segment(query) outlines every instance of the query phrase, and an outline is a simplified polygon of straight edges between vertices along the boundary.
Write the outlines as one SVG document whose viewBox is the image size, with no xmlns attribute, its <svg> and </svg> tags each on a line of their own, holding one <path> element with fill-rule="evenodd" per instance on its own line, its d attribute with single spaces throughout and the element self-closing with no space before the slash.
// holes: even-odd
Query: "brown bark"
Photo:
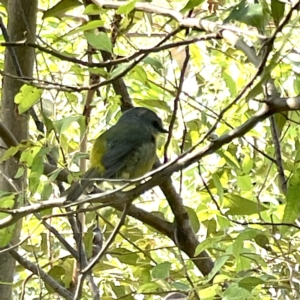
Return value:
<svg viewBox="0 0 300 300">
<path fill-rule="evenodd" d="M 7 7 L 8 17 L 8 34 L 11 41 L 18 41 L 26 39 L 34 43 L 36 28 L 36 22 L 37 0 L 10 0 Z M 14 100 L 15 96 L 20 90 L 22 83 L 12 78 L 4 77 L 3 82 L 1 112 L 1 120 L 12 133 L 19 142 L 28 138 L 28 114 L 19 115 Z M 24 191 L 25 187 L 25 178 L 13 179 L 19 166 L 15 160 L 11 159 L 0 165 L 2 171 L 6 177 L 0 175 L 0 189 L 7 191 L 14 191 L 11 185 L 5 178 L 12 178 L 14 183 L 20 191 Z M 23 76 L 32 76 L 34 61 L 34 49 L 25 46 L 14 48 Z M 15 261 L 10 254 L 7 252 L 0 255 L 0 264 L 1 268 L 0 275 L 0 282 L 12 283 L 15 269 Z M 4 72 L 16 75 L 17 73 L 7 48 L 5 54 Z M 0 294 L 2 300 L 8 300 L 12 298 L 12 285 L 8 284 L 4 284 L 0 286 Z M 21 227 L 20 221 L 15 228 L 13 239 L 10 243 L 14 244 L 18 241 Z"/>
</svg>

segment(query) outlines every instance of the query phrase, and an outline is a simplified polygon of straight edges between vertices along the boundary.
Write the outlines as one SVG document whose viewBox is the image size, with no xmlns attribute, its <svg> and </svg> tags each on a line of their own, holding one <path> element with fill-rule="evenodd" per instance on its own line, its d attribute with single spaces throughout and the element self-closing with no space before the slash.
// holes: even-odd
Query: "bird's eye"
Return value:
<svg viewBox="0 0 300 300">
<path fill-rule="evenodd" d="M 152 122 L 152 124 L 154 127 L 155 128 L 159 129 L 161 127 L 158 121 L 156 120 Z"/>
</svg>

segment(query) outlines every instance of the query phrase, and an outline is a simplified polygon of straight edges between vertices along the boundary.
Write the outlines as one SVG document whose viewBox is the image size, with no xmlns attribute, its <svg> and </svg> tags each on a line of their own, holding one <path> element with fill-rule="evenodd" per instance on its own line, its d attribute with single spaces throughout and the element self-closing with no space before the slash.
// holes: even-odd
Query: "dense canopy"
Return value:
<svg viewBox="0 0 300 300">
<path fill-rule="evenodd" d="M 300 299 L 299 249 L 300 175 L 299 169 L 300 49 L 299 1 L 259 1 L 188 0 L 167 1 L 35 0 L 1 1 L 1 42 L 0 57 L 2 81 L 0 127 L 0 263 L 2 267 L 0 293 L 5 299 L 30 299 L 162 299 L 180 296 L 190 299 L 263 299 Z M 88 169 L 90 150 L 95 139 L 118 121 L 123 111 L 136 106 L 148 108 L 156 112 L 169 132 L 158 137 L 158 158 L 153 171 L 136 180 L 101 183 L 90 195 L 86 194 L 74 203 L 66 203 L 65 190 Z"/>
</svg>

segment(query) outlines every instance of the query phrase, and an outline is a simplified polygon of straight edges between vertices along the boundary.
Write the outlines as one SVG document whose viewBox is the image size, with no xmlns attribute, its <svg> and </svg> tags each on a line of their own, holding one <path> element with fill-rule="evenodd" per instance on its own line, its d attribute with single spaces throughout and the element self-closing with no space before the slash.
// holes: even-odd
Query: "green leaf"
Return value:
<svg viewBox="0 0 300 300">
<path fill-rule="evenodd" d="M 256 244 L 265 249 L 269 251 L 271 251 L 270 242 L 267 236 L 263 233 L 259 233 L 255 238 L 255 240 Z"/>
<path fill-rule="evenodd" d="M 215 173 L 216 174 L 212 174 L 212 178 L 215 186 L 217 188 L 218 196 L 220 197 L 220 201 L 221 203 L 223 202 L 223 198 L 224 194 L 223 187 L 218 175 Z"/>
<path fill-rule="evenodd" d="M 246 98 L 246 100 L 254 99 L 256 96 L 262 94 L 263 90 L 262 85 L 263 84 L 263 80 L 259 80 L 261 81 L 255 85 L 250 91 L 247 95 Z"/>
<path fill-rule="evenodd" d="M 44 186 L 44 187 L 41 194 L 41 200 L 49 200 L 50 196 L 52 195 L 53 191 L 52 185 L 50 183 L 46 183 Z"/>
<path fill-rule="evenodd" d="M 256 277 L 247 277 L 242 279 L 238 282 L 238 286 L 249 291 L 249 292 L 258 285 L 263 284 L 266 282 L 261 279 Z"/>
<path fill-rule="evenodd" d="M 209 281 L 215 276 L 228 260 L 231 256 L 232 255 L 228 253 L 231 252 L 231 249 L 228 248 L 226 252 L 229 252 L 217 258 L 217 260 L 216 260 L 213 268 L 209 274 L 207 278 L 208 282 Z"/>
<path fill-rule="evenodd" d="M 227 70 L 223 70 L 222 75 L 225 81 L 226 85 L 229 90 L 231 95 L 234 97 L 237 95 L 236 81 L 230 76 L 230 69 L 225 69 Z"/>
<path fill-rule="evenodd" d="M 90 227 L 86 233 L 84 235 L 84 239 L 83 237 L 86 253 L 87 253 L 87 257 L 90 258 L 92 256 L 93 244 L 93 237 L 94 239 L 93 231 L 93 227 Z"/>
<path fill-rule="evenodd" d="M 2 157 L 0 157 L 0 163 L 7 160 L 12 157 L 19 151 L 23 150 L 27 150 L 29 148 L 33 147 L 34 145 L 33 143 L 27 140 L 22 142 L 18 145 L 15 147 L 11 147 L 6 151 L 4 153 Z M 21 159 L 20 160 L 21 162 Z"/>
<path fill-rule="evenodd" d="M 186 12 L 186 11 L 194 9 L 196 6 L 200 6 L 204 1 L 205 0 L 189 0 L 188 2 L 181 11 L 182 12 Z"/>
<path fill-rule="evenodd" d="M 15 103 L 18 104 L 18 110 L 19 114 L 21 114 L 25 112 L 29 109 L 40 100 L 41 96 L 42 96 L 43 90 L 41 89 L 36 88 L 36 87 L 24 84 L 21 88 L 19 93 L 15 96 Z"/>
<path fill-rule="evenodd" d="M 283 129 L 287 122 L 288 118 L 288 112 L 282 112 L 279 114 L 275 114 L 274 117 L 276 126 L 278 131 L 278 132 L 280 138 Z"/>
<path fill-rule="evenodd" d="M 299 94 L 300 92 L 300 78 L 297 76 L 294 80 L 293 87 L 296 94 Z"/>
<path fill-rule="evenodd" d="M 9 149 L 4 152 L 4 153 L 0 158 L 0 163 L 4 162 L 5 161 L 14 156 L 15 156 L 15 155 L 19 150 L 20 149 L 19 145 L 15 147 L 10 147 Z"/>
<path fill-rule="evenodd" d="M 252 187 L 252 185 L 251 180 L 249 175 L 246 175 L 242 176 L 237 176 L 237 182 L 238 186 L 241 190 L 250 191 Z"/>
<path fill-rule="evenodd" d="M 129 226 L 123 226 L 121 231 L 124 236 L 130 236 L 132 242 L 139 241 L 137 240 L 143 239 L 144 235 L 140 228 Z M 122 240 L 122 236 L 120 240 L 121 242 Z"/>
<path fill-rule="evenodd" d="M 299 214 L 300 192 L 300 179 L 299 172 L 295 172 L 290 179 L 287 193 L 286 198 L 286 202 L 287 202 L 285 207 L 284 214 L 282 222 L 287 223 L 294 223 Z M 282 234 L 288 230 L 288 227 L 284 226 L 281 229 Z"/>
<path fill-rule="evenodd" d="M 188 300 L 195 300 L 200 298 L 201 299 L 211 300 L 216 299 L 220 296 L 220 290 L 218 286 L 218 284 L 208 284 L 208 287 L 205 287 L 205 286 L 198 291 L 197 289 L 197 293 L 199 295 L 195 297 L 195 295 L 193 298 L 194 291 L 191 291 L 189 294 Z M 215 278 L 214 279 L 215 281 Z"/>
<path fill-rule="evenodd" d="M 128 15 L 130 12 L 134 10 L 135 6 L 135 5 L 137 2 L 137 0 L 132 0 L 134 1 L 130 1 L 126 3 L 126 4 L 119 7 L 116 12 L 118 14 Z"/>
<path fill-rule="evenodd" d="M 45 115 L 46 114 L 42 113 L 43 118 L 45 126 L 46 126 L 46 135 L 49 136 L 49 135 L 52 131 L 53 129 L 54 131 L 54 126 L 52 120 Z"/>
<path fill-rule="evenodd" d="M 235 20 L 246 24 L 254 27 L 263 32 L 268 21 L 267 15 L 264 12 L 262 5 L 257 3 L 253 4 L 252 4 L 245 0 L 243 0 L 237 5 L 232 9 L 229 15 L 224 21 L 224 23 L 226 23 L 232 20 Z"/>
<path fill-rule="evenodd" d="M 130 73 L 131 78 L 133 78 L 139 81 L 144 85 L 146 84 L 148 80 L 146 71 L 145 70 L 142 66 L 136 66 Z"/>
<path fill-rule="evenodd" d="M 100 76 L 104 78 L 108 78 L 108 76 L 109 72 L 108 72 L 103 68 L 88 68 L 88 71 L 92 73 L 93 74 L 99 75 Z"/>
<path fill-rule="evenodd" d="M 12 225 L 0 230 L 0 247 L 3 248 L 7 246 L 10 242 L 14 234 L 15 224 Z"/>
<path fill-rule="evenodd" d="M 73 30 L 66 34 L 68 35 L 75 34 L 79 32 L 86 31 L 98 28 L 104 26 L 104 21 L 100 20 L 95 20 L 88 22 L 89 23 L 83 25 L 79 27 L 74 30 Z"/>
<path fill-rule="evenodd" d="M 123 248 L 116 248 L 118 249 L 114 249 L 114 257 L 115 257 L 121 262 L 125 264 L 132 265 L 137 265 L 137 260 L 138 262 L 139 256 L 135 253 L 133 253 L 127 249 Z"/>
<path fill-rule="evenodd" d="M 277 28 L 284 15 L 285 9 L 285 3 L 281 1 L 277 0 L 272 0 L 271 3 L 271 10 L 273 19 L 276 26 Z"/>
<path fill-rule="evenodd" d="M 2 191 L 1 192 L 0 205 L 1 209 L 9 209 L 13 208 L 15 201 L 15 195 L 14 193 L 10 193 Z M 5 215 L 7 215 L 6 212 Z"/>
<path fill-rule="evenodd" d="M 98 15 L 104 12 L 104 9 L 103 9 L 97 5 L 95 4 L 89 4 L 89 5 L 85 7 L 84 14 L 89 15 Z"/>
<path fill-rule="evenodd" d="M 225 194 L 224 197 L 223 208 L 228 208 L 228 211 L 226 211 L 226 215 L 249 215 L 263 211 L 267 208 L 255 201 L 253 201 L 249 200 L 238 195 L 232 194 Z"/>
<path fill-rule="evenodd" d="M 43 19 L 50 17 L 61 17 L 65 15 L 65 13 L 77 7 L 82 5 L 82 3 L 80 1 L 76 0 L 62 0 L 59 2 L 54 6 L 45 12 L 43 16 Z"/>
<path fill-rule="evenodd" d="M 154 267 L 151 272 L 153 278 L 156 279 L 165 279 L 169 277 L 170 267 L 171 269 L 171 263 L 169 262 L 166 262 L 159 264 Z"/>
<path fill-rule="evenodd" d="M 82 119 L 84 119 L 84 117 L 82 116 L 72 116 L 70 117 L 64 118 L 60 120 L 56 121 L 53 122 L 53 124 L 59 134 L 63 133 L 65 131 L 70 127 L 73 122 L 78 122 L 80 124 Z"/>
<path fill-rule="evenodd" d="M 129 295 L 128 296 L 124 296 L 126 293 L 125 286 L 123 285 L 120 286 L 112 285 L 112 289 L 115 295 L 116 295 L 116 299 L 123 298 L 121 299 L 128 300 L 134 300 L 134 298 Z"/>
<path fill-rule="evenodd" d="M 171 285 L 177 290 L 185 291 L 189 291 L 190 287 L 188 284 L 185 284 L 181 282 L 172 282 Z"/>
<path fill-rule="evenodd" d="M 138 294 L 147 293 L 152 293 L 160 289 L 161 289 L 161 287 L 158 283 L 152 282 L 150 283 L 146 283 L 138 286 L 137 294 L 138 292 Z"/>
<path fill-rule="evenodd" d="M 20 159 L 20 162 L 24 164 L 28 167 L 31 167 L 33 163 L 33 161 L 38 152 L 41 150 L 41 147 L 33 145 L 33 146 L 30 147 L 22 152 Z"/>
<path fill-rule="evenodd" d="M 195 233 L 196 231 L 196 234 L 199 230 L 200 228 L 200 223 L 196 213 L 195 210 L 189 207 L 185 206 L 186 209 L 188 213 L 192 227 Z"/>
<path fill-rule="evenodd" d="M 40 179 L 44 172 L 44 163 L 46 155 L 46 154 L 50 153 L 48 148 L 41 148 L 36 154 L 33 158 L 31 165 L 31 171 L 29 177 L 29 185 L 30 191 L 32 194 L 36 192 L 40 184 Z"/>
<path fill-rule="evenodd" d="M 71 258 L 67 259 L 65 259 L 63 263 L 63 267 L 65 271 L 65 273 L 63 277 L 64 286 L 67 288 L 69 288 L 71 283 L 73 283 L 73 278 L 74 260 Z"/>
<path fill-rule="evenodd" d="M 227 161 L 226 162 L 236 171 L 239 171 L 240 169 L 239 163 L 236 157 L 232 155 L 229 151 L 224 151 L 220 150 L 216 152 Z"/>
<path fill-rule="evenodd" d="M 197 245 L 194 256 L 198 256 L 201 252 L 212 247 L 216 244 L 220 242 L 224 239 L 224 236 L 220 236 L 222 237 L 218 237 L 206 239 L 204 241 Z"/>
<path fill-rule="evenodd" d="M 152 66 L 155 70 L 160 71 L 160 70 L 164 70 L 164 67 L 162 63 L 158 60 L 151 57 L 147 57 L 142 60 L 145 64 L 148 64 Z"/>
<path fill-rule="evenodd" d="M 244 159 L 243 160 L 242 165 L 243 173 L 245 174 L 249 174 L 253 167 L 253 157 L 252 159 L 249 155 L 245 155 Z"/>
<path fill-rule="evenodd" d="M 255 238 L 261 231 L 254 229 L 248 228 L 239 234 L 233 243 L 232 247 L 232 251 L 233 253 L 236 257 L 240 256 L 241 252 L 243 252 L 244 241 L 247 240 L 251 240 Z"/>
<path fill-rule="evenodd" d="M 110 75 L 112 77 L 114 77 L 118 75 L 127 69 L 130 64 L 124 64 L 120 65 L 114 69 L 113 70 Z"/>
<path fill-rule="evenodd" d="M 242 300 L 246 300 L 251 299 L 251 295 L 248 290 L 238 286 L 238 284 L 234 283 L 233 283 L 226 289 L 223 295 L 222 300 L 231 300 L 235 299 Z"/>
<path fill-rule="evenodd" d="M 140 282 L 151 282 L 152 279 L 151 276 L 150 272 L 151 268 L 150 264 L 145 264 L 142 266 L 140 265 L 133 269 L 133 274 L 135 277 L 140 279 Z"/>
<path fill-rule="evenodd" d="M 50 275 L 57 283 L 62 285 L 63 287 L 63 281 L 62 279 L 65 274 L 65 269 L 61 266 L 54 266 L 49 270 L 48 275 Z M 49 293 L 53 293 L 55 292 L 51 286 L 46 283 L 45 282 L 45 286 Z"/>
<path fill-rule="evenodd" d="M 106 33 L 102 32 L 95 33 L 91 32 L 84 32 L 84 35 L 89 44 L 93 47 L 97 49 L 102 50 L 109 52 L 112 52 L 112 45 L 110 40 Z"/>
</svg>

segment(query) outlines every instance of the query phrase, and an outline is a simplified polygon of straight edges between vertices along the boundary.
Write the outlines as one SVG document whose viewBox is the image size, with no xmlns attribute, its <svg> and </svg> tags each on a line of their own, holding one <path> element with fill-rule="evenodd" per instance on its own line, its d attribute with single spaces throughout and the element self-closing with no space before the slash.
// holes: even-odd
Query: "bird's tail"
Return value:
<svg viewBox="0 0 300 300">
<path fill-rule="evenodd" d="M 66 191 L 67 195 L 66 199 L 68 202 L 72 202 L 77 200 L 83 193 L 86 189 L 88 187 L 93 184 L 96 180 L 97 178 L 101 177 L 101 175 L 98 170 L 94 168 L 90 168 L 82 177 L 80 180 L 72 184 L 72 186 Z"/>
</svg>

